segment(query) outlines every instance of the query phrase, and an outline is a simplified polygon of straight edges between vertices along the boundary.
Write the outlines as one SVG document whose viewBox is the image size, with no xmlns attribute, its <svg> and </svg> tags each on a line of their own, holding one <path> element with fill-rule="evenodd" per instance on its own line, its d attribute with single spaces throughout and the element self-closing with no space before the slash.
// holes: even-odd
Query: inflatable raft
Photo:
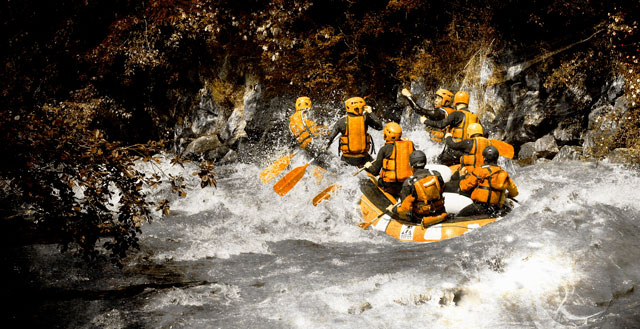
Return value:
<svg viewBox="0 0 640 329">
<path fill-rule="evenodd" d="M 421 225 L 394 218 L 387 214 L 380 216 L 388 206 L 396 203 L 395 198 L 378 188 L 376 179 L 370 176 L 368 180 L 362 182 L 360 187 L 363 194 L 360 201 L 360 208 L 364 221 L 362 226 L 381 231 L 401 241 L 422 242 L 435 242 L 459 236 L 472 230 L 500 219 L 496 218 L 469 217 L 448 219 L 443 222 L 425 228 Z M 473 201 L 467 197 L 453 193 L 444 193 L 446 210 L 449 215 L 455 214 Z M 426 168 L 439 171 L 446 183 L 450 178 L 451 172 L 447 166 L 430 165 Z"/>
</svg>

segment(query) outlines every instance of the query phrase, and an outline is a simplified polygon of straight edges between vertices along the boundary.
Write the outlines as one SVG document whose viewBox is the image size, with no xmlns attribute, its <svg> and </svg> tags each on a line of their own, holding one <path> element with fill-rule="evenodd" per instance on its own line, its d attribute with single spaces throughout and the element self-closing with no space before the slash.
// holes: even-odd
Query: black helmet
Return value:
<svg viewBox="0 0 640 329">
<path fill-rule="evenodd" d="M 409 159 L 409 160 L 411 167 L 416 168 L 424 168 L 426 164 L 426 157 L 425 153 L 419 150 L 415 150 L 410 154 Z"/>
<path fill-rule="evenodd" d="M 490 145 L 485 148 L 482 153 L 485 163 L 495 163 L 499 157 L 499 153 L 496 147 Z"/>
</svg>

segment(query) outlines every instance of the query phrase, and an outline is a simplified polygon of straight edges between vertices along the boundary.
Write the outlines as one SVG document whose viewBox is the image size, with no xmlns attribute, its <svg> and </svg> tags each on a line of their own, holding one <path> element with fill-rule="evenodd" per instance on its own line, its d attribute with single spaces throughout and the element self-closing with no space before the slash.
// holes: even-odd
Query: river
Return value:
<svg viewBox="0 0 640 329">
<path fill-rule="evenodd" d="M 309 168 L 303 180 L 283 198 L 272 191 L 274 181 L 264 185 L 257 177 L 261 169 L 290 150 L 273 149 L 257 163 L 237 163 L 217 167 L 218 187 L 201 189 L 191 180 L 187 198 L 171 200 L 172 214 L 142 226 L 141 249 L 130 256 L 121 270 L 108 263 L 89 265 L 69 255 L 59 253 L 56 245 L 33 245 L 13 248 L 3 261 L 10 274 L 6 282 L 10 305 L 4 307 L 9 327 L 38 328 L 640 328 L 640 296 L 636 288 L 640 280 L 640 178 L 637 171 L 604 162 L 549 162 L 523 167 L 501 160 L 520 189 L 519 206 L 503 219 L 457 238 L 429 244 L 402 243 L 378 231 L 360 229 L 358 180 L 363 177 L 352 177 L 353 168 L 343 167 L 317 184 Z M 405 133 L 433 158 L 440 147 L 427 141 L 422 130 Z M 315 207 L 310 203 L 314 195 L 333 182 L 342 186 L 332 197 Z M 162 170 L 190 174 L 189 170 L 163 164 Z M 149 192 L 157 199 L 168 196 L 167 188 Z M 291 168 L 306 163 L 304 156 L 295 156 Z M 382 141 L 379 132 L 373 138 Z"/>
</svg>

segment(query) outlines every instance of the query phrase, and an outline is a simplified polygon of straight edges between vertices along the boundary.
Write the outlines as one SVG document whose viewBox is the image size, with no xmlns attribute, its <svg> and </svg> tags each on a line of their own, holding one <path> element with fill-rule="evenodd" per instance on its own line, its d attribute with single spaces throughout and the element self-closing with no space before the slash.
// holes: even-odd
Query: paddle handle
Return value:
<svg viewBox="0 0 640 329">
<path fill-rule="evenodd" d="M 357 170 L 357 171 L 352 174 L 352 176 L 354 176 L 358 175 L 358 174 L 366 169 L 367 168 L 363 167 Z"/>
</svg>

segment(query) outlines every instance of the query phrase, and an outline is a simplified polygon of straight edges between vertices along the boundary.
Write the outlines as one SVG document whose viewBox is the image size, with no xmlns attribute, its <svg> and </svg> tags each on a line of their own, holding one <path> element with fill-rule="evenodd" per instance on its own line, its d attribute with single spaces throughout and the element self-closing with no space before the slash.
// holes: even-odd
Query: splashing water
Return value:
<svg viewBox="0 0 640 329">
<path fill-rule="evenodd" d="M 640 304 L 636 286 L 640 280 L 640 197 L 635 188 L 640 185 L 638 172 L 602 162 L 552 162 L 525 167 L 504 163 L 518 186 L 520 206 L 505 218 L 461 237 L 430 244 L 402 243 L 377 231 L 360 229 L 358 178 L 351 175 L 356 169 L 342 166 L 317 184 L 310 171 L 284 198 L 273 193 L 272 184 L 285 174 L 264 185 L 258 178 L 259 171 L 288 150 L 276 150 L 260 164 L 236 164 L 217 168 L 218 188 L 198 189 L 194 178 L 187 198 L 171 200 L 172 215 L 143 226 L 140 253 L 131 258 L 123 273 L 51 264 L 39 273 L 45 286 L 107 291 L 143 286 L 128 295 L 102 293 L 98 299 L 72 298 L 66 303 L 52 297 L 46 309 L 67 308 L 66 324 L 73 327 L 218 328 L 413 328 L 418 327 L 441 328 L 616 328 L 640 326 L 637 308 Z M 433 160 L 442 148 L 430 142 L 421 129 L 407 129 L 404 136 L 409 138 Z M 310 201 L 323 188 L 335 182 L 343 187 L 315 208 Z M 296 156 L 289 170 L 310 160 L 302 156 Z M 56 279 L 55 272 L 88 272 Z M 164 163 L 163 171 L 183 171 Z M 374 132 L 375 141 L 382 140 L 380 132 Z M 159 190 L 156 197 L 166 197 L 167 192 Z M 34 248 L 32 255 L 45 252 Z"/>
</svg>

